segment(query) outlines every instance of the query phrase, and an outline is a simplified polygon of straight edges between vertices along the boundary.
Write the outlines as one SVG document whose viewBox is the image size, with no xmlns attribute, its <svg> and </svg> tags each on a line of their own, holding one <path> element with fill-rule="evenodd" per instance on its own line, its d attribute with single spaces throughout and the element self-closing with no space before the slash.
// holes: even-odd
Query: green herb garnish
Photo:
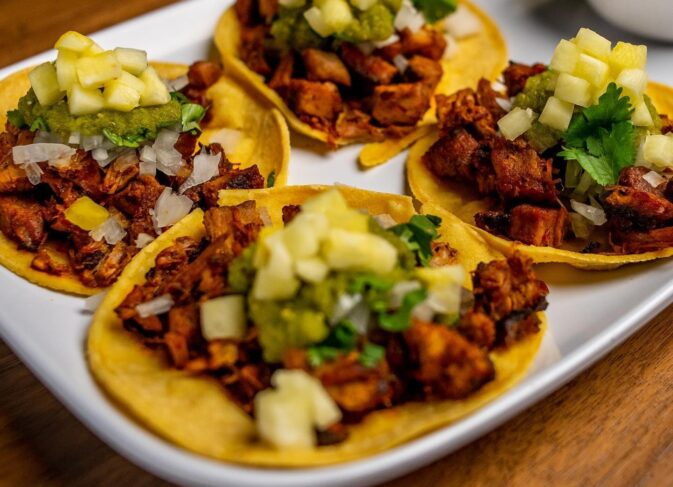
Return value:
<svg viewBox="0 0 673 487">
<path fill-rule="evenodd" d="M 366 343 L 363 347 L 359 357 L 359 363 L 365 367 L 370 368 L 375 367 L 385 356 L 385 348 L 379 345 L 371 343 Z"/>
<path fill-rule="evenodd" d="M 46 121 L 43 117 L 40 116 L 36 118 L 35 119 L 30 126 L 30 131 L 34 132 L 38 130 L 45 131 L 49 132 L 49 127 Z"/>
<path fill-rule="evenodd" d="M 397 225 L 390 228 L 389 230 L 401 238 L 416 256 L 419 264 L 423 266 L 428 266 L 432 256 L 432 241 L 438 237 L 438 229 L 441 224 L 441 218 L 431 215 L 415 215 L 406 223 Z"/>
<path fill-rule="evenodd" d="M 276 174 L 275 170 L 272 170 L 267 177 L 267 188 L 271 188 L 274 187 L 276 179 Z"/>
<path fill-rule="evenodd" d="M 28 126 L 25 120 L 21 111 L 17 109 L 13 110 L 7 112 L 7 118 L 11 124 L 15 127 L 19 129 L 25 128 Z"/>
<path fill-rule="evenodd" d="M 430 23 L 434 23 L 444 18 L 456 10 L 458 2 L 457 0 L 413 0 L 414 7 L 422 13 L 426 20 Z"/>
<path fill-rule="evenodd" d="M 205 115 L 206 110 L 202 105 L 191 103 L 184 103 L 181 107 L 181 119 L 183 132 L 189 132 L 187 131 L 197 132 L 201 130 L 199 124 Z"/>
<path fill-rule="evenodd" d="M 150 131 L 146 129 L 141 130 L 138 134 L 124 135 L 115 134 L 108 129 L 103 129 L 103 135 L 111 142 L 117 146 L 129 148 L 138 148 L 143 143 L 147 141 L 150 137 Z"/>
<path fill-rule="evenodd" d="M 421 288 L 410 292 L 405 295 L 399 309 L 392 313 L 380 313 L 378 317 L 380 327 L 386 331 L 395 332 L 402 332 L 408 329 L 411 325 L 411 315 L 413 308 L 427 298 L 427 291 Z"/>
<path fill-rule="evenodd" d="M 334 360 L 339 356 L 352 350 L 357 346 L 358 338 L 357 330 L 350 321 L 344 320 L 335 326 L 331 331 L 327 338 L 317 345 L 313 346 L 308 349 L 308 357 L 309 363 L 312 367 L 316 367 L 327 361 Z"/>
</svg>

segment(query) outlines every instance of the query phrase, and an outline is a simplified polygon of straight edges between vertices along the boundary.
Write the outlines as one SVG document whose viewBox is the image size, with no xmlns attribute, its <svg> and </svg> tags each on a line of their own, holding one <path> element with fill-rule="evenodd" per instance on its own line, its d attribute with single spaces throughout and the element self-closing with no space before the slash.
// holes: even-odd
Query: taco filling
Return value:
<svg viewBox="0 0 673 487">
<path fill-rule="evenodd" d="M 57 40 L 58 60 L 38 66 L 29 72 L 30 89 L 20 100 L 16 109 L 9 112 L 5 132 L 0 135 L 0 232 L 21 250 L 34 253 L 30 266 L 37 271 L 58 277 L 72 275 L 87 288 L 107 287 L 114 282 L 135 253 L 196 206 L 215 206 L 219 190 L 229 188 L 259 188 L 265 186 L 265 179 L 256 166 L 242 169 L 228 161 L 222 145 L 215 143 L 204 146 L 197 143 L 201 130 L 210 118 L 207 90 L 220 79 L 221 70 L 218 65 L 206 62 L 193 63 L 186 75 L 170 81 L 162 80 L 156 69 L 148 64 L 145 51 L 125 48 L 105 51 L 86 36 L 70 31 Z"/>
<path fill-rule="evenodd" d="M 284 228 L 264 227 L 269 215 L 253 201 L 206 210 L 204 218 L 205 232 L 202 240 L 183 235 L 158 253 L 144 283 L 136 285 L 115 310 L 125 329 L 146 346 L 165 352 L 166 366 L 216 380 L 233 402 L 255 419 L 257 439 L 274 448 L 312 447 L 345 442 L 350 426 L 361 422 L 369 413 L 409 403 L 468 398 L 497 378 L 490 352 L 508 349 L 540 332 L 539 311 L 546 308 L 547 286 L 535 277 L 530 260 L 516 254 L 505 260 L 483 263 L 472 273 L 472 291 L 465 289 L 467 273 L 457 262 L 455 249 L 437 239 L 437 217 L 416 215 L 407 222 L 397 223 L 389 214 L 372 217 L 350 208 L 338 190 L 330 190 L 306 201 L 302 206 L 283 207 Z"/>
<path fill-rule="evenodd" d="M 669 180 L 673 172 L 673 123 L 666 115 L 658 113 L 646 92 L 648 77 L 646 71 L 647 47 L 620 42 L 615 45 L 591 30 L 581 29 L 575 38 L 561 41 L 555 51 L 550 65 L 536 64 L 531 66 L 513 63 L 503 74 L 502 83 L 481 82 L 477 90 L 466 89 L 449 96 L 437 96 L 438 137 L 422 157 L 422 165 L 438 180 L 470 186 L 479 199 L 476 213 L 462 216 L 490 233 L 529 245 L 561 248 L 590 253 L 636 254 L 673 247 L 673 194 Z"/>
<path fill-rule="evenodd" d="M 300 121 L 327 135 L 327 141 L 334 144 L 338 141 L 377 141 L 389 138 L 399 138 L 413 131 L 431 106 L 431 99 L 443 74 L 441 61 L 455 56 L 460 48 L 457 40 L 478 34 L 482 28 L 480 19 L 465 6 L 454 0 L 411 1 L 404 0 L 283 0 L 276 2 L 261 0 L 238 0 L 235 9 L 240 26 L 239 56 L 248 68 L 262 77 L 267 85 L 277 93 Z"/>
</svg>

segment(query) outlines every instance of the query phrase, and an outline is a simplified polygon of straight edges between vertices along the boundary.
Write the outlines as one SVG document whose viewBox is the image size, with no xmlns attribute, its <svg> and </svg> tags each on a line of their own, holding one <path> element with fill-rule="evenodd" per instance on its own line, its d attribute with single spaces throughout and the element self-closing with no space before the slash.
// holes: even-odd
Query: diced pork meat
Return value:
<svg viewBox="0 0 673 487">
<path fill-rule="evenodd" d="M 564 207 L 556 208 L 545 208 L 527 204 L 523 204 L 513 208 L 511 212 L 508 236 L 512 239 L 529 245 L 540 246 L 561 247 L 568 229 L 568 213 Z"/>
<path fill-rule="evenodd" d="M 313 81 L 329 81 L 344 86 L 351 86 L 351 79 L 350 74 L 342 61 L 336 54 L 316 49 L 306 49 L 301 53 L 308 80 Z"/>
<path fill-rule="evenodd" d="M 293 79 L 290 84 L 289 95 L 289 104 L 296 113 L 309 118 L 315 118 L 320 121 L 333 122 L 342 110 L 342 98 L 336 85 L 330 82 L 319 82 Z"/>
<path fill-rule="evenodd" d="M 383 125 L 415 125 L 423 116 L 430 106 L 430 99 L 432 92 L 425 84 L 419 82 L 415 83 L 403 83 L 391 85 L 380 85 L 375 88 L 371 101 L 373 118 Z"/>
<path fill-rule="evenodd" d="M 543 64 L 535 64 L 531 66 L 514 62 L 510 62 L 510 64 L 503 74 L 504 80 L 508 90 L 508 95 L 511 97 L 515 96 L 524 90 L 526 83 L 530 77 L 540 74 L 547 70 L 547 66 Z"/>
<path fill-rule="evenodd" d="M 383 85 L 390 84 L 398 72 L 396 67 L 381 57 L 373 55 L 366 55 L 358 48 L 352 44 L 348 43 L 342 43 L 340 50 L 340 56 L 342 60 L 351 70 L 367 80 L 377 85 Z"/>
<path fill-rule="evenodd" d="M 33 200 L 18 196 L 4 195 L 0 195 L 0 230 L 6 236 L 18 244 L 19 247 L 27 250 L 36 251 L 46 238 L 45 224 L 40 204 Z"/>
</svg>

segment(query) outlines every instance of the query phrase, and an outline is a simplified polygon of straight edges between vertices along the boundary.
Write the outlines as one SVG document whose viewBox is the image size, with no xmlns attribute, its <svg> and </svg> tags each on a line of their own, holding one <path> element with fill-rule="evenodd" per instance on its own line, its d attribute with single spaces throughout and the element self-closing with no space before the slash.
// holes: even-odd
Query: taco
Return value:
<svg viewBox="0 0 673 487">
<path fill-rule="evenodd" d="M 438 129 L 415 145 L 410 154 L 406 171 L 413 194 L 422 202 L 433 202 L 480 229 L 484 238 L 494 247 L 506 253 L 521 251 L 538 262 L 560 262 L 586 269 L 607 269 L 673 255 L 673 186 L 669 179 L 673 172 L 673 123 L 667 116 L 673 106 L 673 91 L 663 85 L 649 83 L 646 71 L 647 47 L 620 42 L 613 47 L 610 41 L 587 29 L 581 29 L 574 39 L 560 41 L 549 66 L 512 64 L 503 72 L 503 84 L 481 81 L 477 90 L 466 89 L 449 96 L 437 96 Z"/>
<path fill-rule="evenodd" d="M 145 51 L 123 48 L 105 52 L 88 37 L 69 31 L 57 41 L 58 60 L 15 73 L 0 82 L 0 122 L 5 129 L 0 135 L 0 264 L 40 286 L 76 294 L 90 295 L 113 283 L 135 253 L 196 206 L 204 208 L 216 205 L 219 189 L 284 185 L 289 154 L 289 132 L 279 111 L 268 111 L 222 73 L 219 65 L 200 61 L 189 67 L 175 64 L 147 64 Z"/>
<path fill-rule="evenodd" d="M 302 134 L 335 147 L 355 142 L 372 142 L 361 152 L 360 161 L 365 166 L 373 166 L 384 162 L 427 133 L 427 126 L 435 123 L 433 93 L 451 93 L 458 89 L 475 85 L 481 77 L 495 78 L 507 63 L 506 44 L 495 23 L 483 12 L 467 0 L 431 0 L 427 2 L 400 0 L 283 0 L 279 2 L 241 0 L 223 14 L 216 29 L 215 41 L 227 70 L 256 90 L 258 94 L 283 112 L 291 128 Z"/>
<path fill-rule="evenodd" d="M 449 215 L 445 221 L 416 214 L 410 198 L 352 189 L 309 186 L 221 193 L 221 207 L 194 212 L 148 246 L 129 264 L 98 310 L 88 336 L 88 361 L 98 382 L 120 406 L 153 431 L 186 449 L 225 461 L 276 467 L 314 466 L 354 460 L 377 453 L 460 419 L 504 392 L 524 376 L 539 347 L 545 329 L 546 285 L 535 277 L 530 259 L 515 255 L 506 260 L 486 246 L 477 233 Z"/>
</svg>

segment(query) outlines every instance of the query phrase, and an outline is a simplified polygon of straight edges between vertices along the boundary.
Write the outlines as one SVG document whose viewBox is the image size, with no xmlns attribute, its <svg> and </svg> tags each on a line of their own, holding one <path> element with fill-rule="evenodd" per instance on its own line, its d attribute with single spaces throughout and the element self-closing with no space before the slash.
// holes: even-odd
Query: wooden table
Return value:
<svg viewBox="0 0 673 487">
<path fill-rule="evenodd" d="M 597 365 L 557 392 L 482 439 L 430 466 L 394 482 L 390 486 L 419 486 L 571 485 L 584 486 L 671 485 L 673 481 L 673 363 L 673 310 L 672 306 Z M 162 485 L 161 481 L 140 470 L 115 453 L 90 433 L 59 404 L 0 341 L 0 485 L 122 485 Z M 68 29 L 90 32 L 172 2 L 168 0 L 128 0 L 123 2 L 59 0 L 1 0 L 0 5 L 0 67 L 50 47 L 59 34 Z"/>
</svg>

